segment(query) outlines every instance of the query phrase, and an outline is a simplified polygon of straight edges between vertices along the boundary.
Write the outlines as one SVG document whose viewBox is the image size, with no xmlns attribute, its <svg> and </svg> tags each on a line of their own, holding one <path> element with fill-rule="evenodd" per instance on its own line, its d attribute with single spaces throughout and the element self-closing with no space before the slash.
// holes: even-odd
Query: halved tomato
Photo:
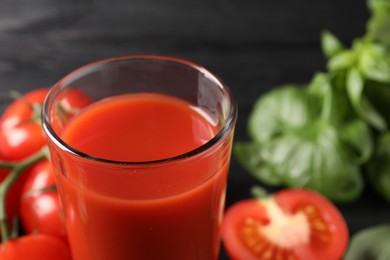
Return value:
<svg viewBox="0 0 390 260">
<path fill-rule="evenodd" d="M 301 189 L 286 189 L 264 199 L 251 199 L 240 201 L 227 210 L 222 225 L 222 237 L 224 246 L 228 254 L 234 259 L 238 260 L 265 259 L 272 260 L 277 259 L 300 260 L 336 260 L 341 259 L 346 250 L 349 239 L 349 233 L 345 220 L 336 206 L 323 196 L 313 191 Z"/>
</svg>

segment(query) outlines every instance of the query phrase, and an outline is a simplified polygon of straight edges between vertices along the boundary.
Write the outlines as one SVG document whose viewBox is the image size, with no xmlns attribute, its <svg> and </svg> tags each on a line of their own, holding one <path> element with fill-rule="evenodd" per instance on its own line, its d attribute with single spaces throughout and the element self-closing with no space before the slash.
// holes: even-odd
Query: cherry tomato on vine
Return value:
<svg viewBox="0 0 390 260">
<path fill-rule="evenodd" d="M 341 259 L 346 249 L 349 239 L 348 229 L 345 221 L 338 209 L 327 199 L 316 192 L 300 189 L 286 189 L 274 194 L 274 196 L 263 199 L 249 199 L 238 202 L 227 210 L 222 225 L 222 236 L 224 247 L 232 259 L 238 260 L 267 259 L 271 260 L 280 259 L 304 260 L 309 259 L 323 260 L 334 259 Z"/>
<path fill-rule="evenodd" d="M 33 106 L 35 104 L 42 105 L 46 96 L 49 91 L 49 88 L 42 88 L 34 90 L 29 92 L 18 98 L 7 107 L 0 119 L 0 129 L 10 129 L 27 121 L 31 121 L 33 116 L 39 117 L 40 114 L 34 115 Z"/>
<path fill-rule="evenodd" d="M 40 124 L 40 110 L 39 106 L 41 106 L 49 90 L 48 88 L 42 88 L 27 93 L 10 104 L 0 119 L 0 152 L 5 160 L 11 161 L 23 159 L 36 152 L 45 145 L 45 139 Z"/>
<path fill-rule="evenodd" d="M 45 138 L 43 135 L 41 127 L 39 124 L 32 122 L 27 122 L 9 129 L 3 129 L 0 133 L 0 153 L 9 161 L 14 161 L 21 160 L 39 151 L 45 144 Z"/>
<path fill-rule="evenodd" d="M 20 214 L 22 223 L 24 228 L 27 233 L 43 233 L 66 239 L 66 232 L 62 217 L 62 210 L 57 190 L 55 190 L 55 180 L 53 170 L 49 160 L 46 159 L 39 162 L 32 167 L 22 189 L 22 196 L 20 204 Z"/>
<path fill-rule="evenodd" d="M 63 241 L 55 237 L 49 235 L 43 234 L 36 234 L 32 235 L 28 235 L 17 238 L 13 240 L 8 241 L 4 244 L 0 244 L 0 260 L 23 260 L 21 259 L 29 260 L 27 259 L 36 260 L 71 260 L 70 250 L 67 244 Z"/>
<path fill-rule="evenodd" d="M 39 89 L 32 90 L 10 104 L 0 119 L 0 153 L 5 160 L 11 161 L 15 161 L 24 159 L 40 150 L 47 143 L 42 130 L 40 120 L 41 109 L 45 98 L 49 91 L 48 87 Z M 76 111 L 84 107 L 92 102 L 84 93 L 78 90 L 72 89 L 59 96 L 59 106 L 63 114 L 69 117 Z"/>
</svg>

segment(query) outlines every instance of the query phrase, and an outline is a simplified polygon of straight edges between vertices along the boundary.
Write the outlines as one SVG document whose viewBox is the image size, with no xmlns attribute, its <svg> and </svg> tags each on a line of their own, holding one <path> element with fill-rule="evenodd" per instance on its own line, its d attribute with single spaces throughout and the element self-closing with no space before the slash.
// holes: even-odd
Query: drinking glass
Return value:
<svg viewBox="0 0 390 260">
<path fill-rule="evenodd" d="M 178 58 L 146 55 L 138 55 L 112 58 L 92 63 L 75 70 L 54 85 L 46 98 L 42 112 L 42 124 L 47 138 L 53 167 L 64 213 L 64 218 L 73 258 L 77 260 L 126 260 L 130 259 L 143 260 L 155 260 L 218 259 L 220 244 L 220 227 L 224 211 L 227 177 L 229 166 L 233 135 L 237 114 L 236 103 L 229 89 L 215 76 L 203 67 Z M 163 158 L 153 158 L 149 160 L 117 160 L 107 157 L 94 155 L 76 148 L 63 137 L 69 125 L 92 106 L 110 98 L 126 95 L 141 96 L 146 94 L 168 97 L 185 102 L 194 111 L 203 116 L 216 131 L 211 138 L 195 148 Z M 84 93 L 93 100 L 93 104 L 83 109 L 72 111 L 74 118 L 64 117 L 59 104 L 74 90 Z M 105 128 L 93 129 L 93 135 L 99 135 Z M 158 150 L 171 149 L 170 145 L 152 148 Z M 142 133 L 142 125 L 131 121 Z M 153 125 L 156 135 L 159 133 L 159 125 Z M 77 127 L 82 132 L 86 126 L 81 123 Z M 131 147 L 131 143 L 124 142 L 123 146 Z M 119 137 L 112 135 L 107 141 Z M 153 124 L 153 120 L 148 118 L 148 123 Z M 128 120 L 125 114 L 121 120 Z M 192 129 L 196 135 L 197 128 Z M 107 149 L 108 153 L 115 152 Z"/>
</svg>

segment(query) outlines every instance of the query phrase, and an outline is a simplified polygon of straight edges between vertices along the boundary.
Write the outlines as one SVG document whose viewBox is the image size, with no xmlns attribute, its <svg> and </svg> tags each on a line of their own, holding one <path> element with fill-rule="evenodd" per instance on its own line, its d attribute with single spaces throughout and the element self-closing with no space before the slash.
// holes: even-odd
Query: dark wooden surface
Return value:
<svg viewBox="0 0 390 260">
<path fill-rule="evenodd" d="M 365 24 L 369 14 L 364 0 L 323 0 L 319 1 L 305 0 L 185 0 L 113 0 L 109 1 L 97 0 L 0 0 L 0 105 L 5 106 L 7 93 L 11 89 L 23 92 L 34 88 L 51 85 L 64 75 L 78 67 L 92 61 L 113 56 L 129 54 L 160 54 L 180 57 L 201 64 L 222 78 L 231 88 L 237 99 L 239 110 L 239 117 L 236 130 L 236 140 L 246 140 L 246 120 L 255 100 L 266 91 L 285 83 L 307 83 L 315 71 L 325 70 L 325 61 L 320 50 L 320 34 L 323 29 L 328 29 L 335 34 L 347 45 L 356 37 L 361 36 L 365 30 Z M 390 206 L 367 190 L 363 198 L 354 204 L 340 206 L 352 234 L 362 228 L 390 220 Z M 258 182 L 248 175 L 237 163 L 233 157 L 229 181 L 227 200 L 228 206 L 237 201 L 250 196 L 250 187 Z M 220 259 L 228 259 L 223 252 Z"/>
</svg>

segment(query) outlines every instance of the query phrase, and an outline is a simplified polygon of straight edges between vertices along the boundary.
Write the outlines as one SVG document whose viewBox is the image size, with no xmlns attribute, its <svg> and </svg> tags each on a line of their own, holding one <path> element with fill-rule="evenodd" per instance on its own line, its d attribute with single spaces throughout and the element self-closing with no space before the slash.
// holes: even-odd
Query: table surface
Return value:
<svg viewBox="0 0 390 260">
<path fill-rule="evenodd" d="M 190 60 L 204 66 L 220 77 L 229 86 L 237 99 L 239 114 L 234 140 L 247 140 L 246 124 L 248 116 L 256 99 L 268 90 L 287 83 L 308 83 L 314 73 L 325 69 L 325 62 L 320 45 L 320 33 L 325 29 L 330 30 L 348 46 L 354 38 L 364 34 L 369 13 L 365 1 L 347 0 L 343 1 L 335 0 L 320 1 L 302 0 L 247 0 L 243 1 L 231 0 L 164 0 L 113 0 L 109 1 L 97 0 L 18 0 L 0 0 L 0 108 L 4 105 L 9 90 L 25 91 L 44 86 L 51 86 L 64 75 L 78 67 L 92 61 L 109 57 L 130 54 L 156 54 L 174 56 Z M 390 206 L 367 189 L 362 199 L 352 204 L 339 206 L 347 221 L 352 234 L 365 227 L 386 222 L 390 219 Z M 227 206 L 241 199 L 250 198 L 250 188 L 259 182 L 253 178 L 239 165 L 233 156 L 228 185 Z M 228 259 L 223 251 L 220 259 Z"/>
</svg>

